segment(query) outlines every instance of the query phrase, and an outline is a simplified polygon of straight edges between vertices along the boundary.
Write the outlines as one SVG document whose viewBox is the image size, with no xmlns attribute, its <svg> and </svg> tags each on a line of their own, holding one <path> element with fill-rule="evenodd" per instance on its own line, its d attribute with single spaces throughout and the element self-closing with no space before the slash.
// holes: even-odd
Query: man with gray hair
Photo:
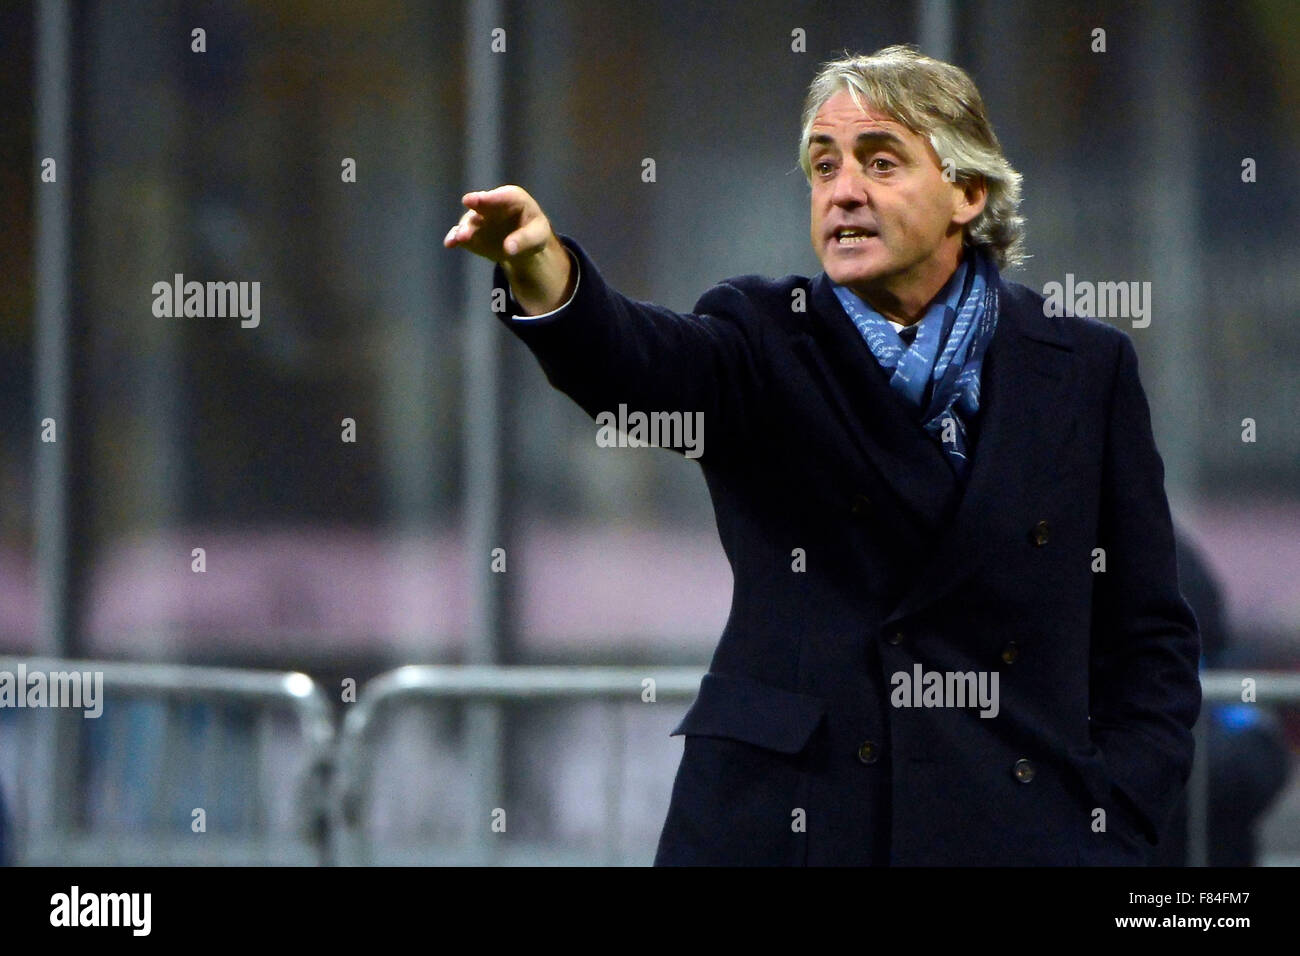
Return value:
<svg viewBox="0 0 1300 956">
<path fill-rule="evenodd" d="M 1004 156 L 974 82 L 959 68 L 898 46 L 825 64 L 809 89 L 799 141 L 800 163 L 810 184 L 811 240 L 824 270 L 814 278 L 741 276 L 716 284 L 687 315 L 629 299 L 610 287 L 577 241 L 555 233 L 533 197 L 513 184 L 463 196 L 466 212 L 444 241 L 496 261 L 495 285 L 511 293 L 502 322 L 535 353 L 549 381 L 594 417 L 620 407 L 702 413 L 708 436 L 699 457 L 734 578 L 731 612 L 696 701 L 674 732 L 686 739 L 655 861 L 660 864 L 869 865 L 1145 864 L 1189 776 L 1199 695 L 1197 622 L 1178 589 L 1171 520 L 1134 347 L 1125 333 L 1091 319 L 1046 314 L 1042 296 L 999 275 L 1024 257 L 1019 176 Z"/>
</svg>

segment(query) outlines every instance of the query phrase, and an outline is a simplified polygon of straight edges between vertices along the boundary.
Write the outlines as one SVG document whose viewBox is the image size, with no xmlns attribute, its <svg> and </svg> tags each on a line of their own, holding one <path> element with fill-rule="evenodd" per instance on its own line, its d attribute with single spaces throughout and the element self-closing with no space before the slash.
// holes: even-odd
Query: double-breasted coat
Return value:
<svg viewBox="0 0 1300 956">
<path fill-rule="evenodd" d="M 969 478 L 963 483 L 899 396 L 833 293 L 828 276 L 735 277 L 708 289 L 688 315 L 627 298 L 608 285 L 585 249 L 561 235 L 580 272 L 572 301 L 545 317 L 521 319 L 501 267 L 494 274 L 510 305 L 498 318 L 534 352 L 549 382 L 594 416 L 619 409 L 704 414 L 702 468 L 734 579 L 731 611 L 697 698 L 675 731 L 685 742 L 655 864 L 850 865 L 1062 865 L 1145 863 L 1190 773 L 1199 696 L 1197 622 L 1178 589 L 1174 539 L 1163 474 L 1132 342 L 1125 332 L 1089 318 L 1046 316 L 1042 295 L 1003 278 L 997 329 L 985 357 Z M 897 675 L 996 675 L 997 715 L 972 705 L 904 706 Z"/>
</svg>

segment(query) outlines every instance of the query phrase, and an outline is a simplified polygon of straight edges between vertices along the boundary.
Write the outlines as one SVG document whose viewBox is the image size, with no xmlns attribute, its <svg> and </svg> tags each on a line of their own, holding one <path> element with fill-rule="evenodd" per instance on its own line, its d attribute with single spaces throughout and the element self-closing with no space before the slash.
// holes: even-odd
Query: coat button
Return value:
<svg viewBox="0 0 1300 956">
<path fill-rule="evenodd" d="M 861 744 L 857 751 L 857 755 L 860 762 L 868 765 L 876 763 L 879 758 L 879 747 L 875 742 L 868 740 Z"/>
<path fill-rule="evenodd" d="M 906 638 L 902 630 L 896 630 L 890 633 L 889 633 L 886 639 L 889 644 L 894 645 L 901 645 Z"/>
<path fill-rule="evenodd" d="M 1015 764 L 1013 768 L 1013 773 L 1016 779 L 1023 783 L 1027 783 L 1031 782 L 1035 774 L 1035 768 L 1031 761 L 1022 757 Z"/>
<path fill-rule="evenodd" d="M 871 511 L 872 504 L 869 498 L 865 495 L 860 493 L 853 496 L 850 508 L 851 514 L 855 517 L 864 517 Z"/>
<path fill-rule="evenodd" d="M 1040 520 L 1035 524 L 1031 534 L 1031 539 L 1034 545 L 1040 547 L 1044 546 L 1049 541 L 1049 526 L 1047 520 Z"/>
<path fill-rule="evenodd" d="M 1015 662 L 1019 656 L 1019 650 L 1018 645 L 1014 642 L 1008 642 L 1001 651 L 1001 659 L 1006 663 L 1010 664 Z"/>
</svg>

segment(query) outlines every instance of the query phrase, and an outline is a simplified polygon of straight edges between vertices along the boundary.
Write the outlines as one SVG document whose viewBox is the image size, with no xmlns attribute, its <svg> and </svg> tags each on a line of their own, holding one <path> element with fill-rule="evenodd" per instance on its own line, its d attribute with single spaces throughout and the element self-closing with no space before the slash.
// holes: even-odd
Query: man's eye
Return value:
<svg viewBox="0 0 1300 956">
<path fill-rule="evenodd" d="M 831 163 L 824 161 L 820 161 L 814 164 L 814 169 L 819 172 L 823 172 L 825 168 L 825 170 L 829 170 Z"/>
<path fill-rule="evenodd" d="M 883 157 L 875 157 L 870 161 L 870 165 L 880 171 L 886 171 L 891 168 L 893 168 L 896 164 L 892 161 Z M 884 166 L 877 166 L 878 162 L 884 164 Z"/>
</svg>

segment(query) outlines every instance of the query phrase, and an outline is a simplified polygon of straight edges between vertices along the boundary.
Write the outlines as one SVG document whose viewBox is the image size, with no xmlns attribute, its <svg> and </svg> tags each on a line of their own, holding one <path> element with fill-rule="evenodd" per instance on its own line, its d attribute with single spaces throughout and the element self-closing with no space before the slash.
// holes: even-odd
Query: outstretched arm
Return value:
<svg viewBox="0 0 1300 956">
<path fill-rule="evenodd" d="M 687 415 L 705 433 L 693 437 L 698 446 L 689 456 L 718 458 L 728 450 L 740 447 L 758 420 L 756 405 L 761 382 L 757 359 L 761 325 L 754 303 L 739 288 L 723 282 L 703 295 L 689 314 L 626 298 L 605 282 L 596 266 L 575 241 L 556 235 L 537 204 L 519 187 L 507 186 L 464 197 L 471 208 L 444 241 L 448 247 L 463 246 L 498 263 L 497 284 L 507 284 L 524 315 L 542 316 L 524 321 L 501 318 L 537 357 L 551 384 L 574 399 L 590 416 L 638 413 L 684 423 Z M 683 452 L 683 446 L 659 442 Z"/>
</svg>

